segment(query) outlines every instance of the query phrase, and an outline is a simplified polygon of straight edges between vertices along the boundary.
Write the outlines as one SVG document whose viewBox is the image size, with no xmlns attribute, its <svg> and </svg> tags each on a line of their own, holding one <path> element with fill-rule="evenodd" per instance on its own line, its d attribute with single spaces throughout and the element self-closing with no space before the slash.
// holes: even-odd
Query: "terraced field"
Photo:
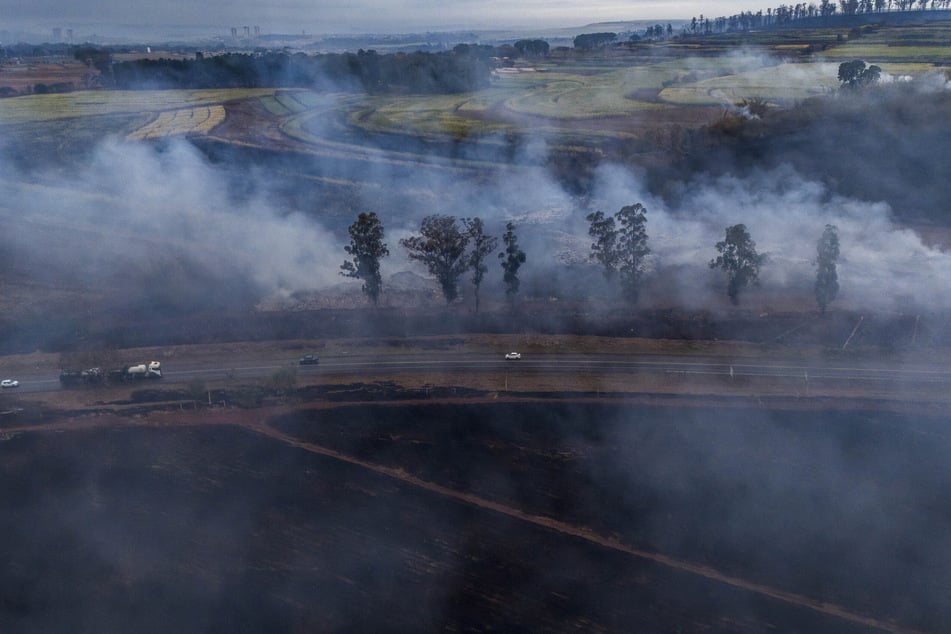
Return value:
<svg viewBox="0 0 951 634">
<path fill-rule="evenodd" d="M 193 108 L 162 111 L 155 120 L 128 136 L 128 140 L 145 140 L 187 134 L 206 134 L 225 119 L 225 108 L 221 105 L 213 105 Z"/>
<path fill-rule="evenodd" d="M 863 59 L 875 64 L 890 63 L 914 63 L 931 65 L 945 65 L 951 62 L 951 24 L 939 22 L 923 25 L 865 31 L 861 37 L 850 39 L 841 45 L 827 51 L 823 56 L 830 60 L 840 61 L 855 59 Z"/>
<path fill-rule="evenodd" d="M 942 72 L 941 65 L 951 62 L 951 25 L 934 25 L 863 30 L 859 35 L 830 29 L 801 32 L 772 31 L 747 37 L 742 46 L 735 36 L 665 44 L 629 51 L 619 50 L 583 56 L 557 55 L 500 69 L 491 85 L 479 92 L 453 95 L 372 95 L 280 89 L 124 91 L 90 91 L 0 99 L 0 126 L 61 122 L 56 135 L 118 134 L 135 141 L 183 135 L 212 136 L 216 142 L 375 161 L 436 160 L 434 156 L 451 153 L 454 161 L 472 159 L 456 151 L 459 142 L 483 144 L 504 156 L 514 138 L 539 138 L 564 147 L 592 147 L 608 143 L 649 142 L 671 126 L 696 127 L 714 122 L 732 105 L 753 97 L 784 107 L 813 96 L 831 93 L 838 87 L 837 66 L 842 59 L 860 59 L 881 66 L 887 78 L 909 79 Z M 731 54 L 713 54 L 729 44 Z"/>
</svg>

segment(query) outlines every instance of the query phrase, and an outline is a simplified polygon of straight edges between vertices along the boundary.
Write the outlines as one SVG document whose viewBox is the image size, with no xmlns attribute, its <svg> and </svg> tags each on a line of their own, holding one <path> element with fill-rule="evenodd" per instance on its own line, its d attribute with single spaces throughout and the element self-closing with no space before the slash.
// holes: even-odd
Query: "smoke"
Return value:
<svg viewBox="0 0 951 634">
<path fill-rule="evenodd" d="M 838 226 L 841 248 L 838 270 L 841 292 L 839 301 L 850 306 L 881 310 L 907 310 L 916 306 L 949 307 L 943 298 L 951 288 L 951 255 L 944 249 L 926 244 L 918 233 L 895 222 L 888 204 L 859 201 L 834 194 L 824 184 L 804 178 L 789 166 L 767 171 L 757 171 L 745 177 L 725 176 L 716 178 L 700 176 L 680 186 L 675 208 L 649 193 L 641 179 L 618 166 L 607 166 L 599 171 L 597 183 L 598 197 L 591 206 L 611 213 L 632 202 L 642 202 L 648 209 L 648 228 L 655 276 L 662 277 L 666 286 L 675 281 L 682 304 L 716 303 L 717 277 L 706 265 L 716 254 L 714 244 L 723 239 L 726 226 L 745 223 L 760 252 L 769 254 L 769 261 L 761 270 L 762 287 L 809 293 L 815 276 L 816 245 L 826 224 Z M 579 235 L 575 245 L 584 249 L 589 242 Z M 586 229 L 585 223 L 577 223 L 577 234 Z"/>
<path fill-rule="evenodd" d="M 817 241 L 827 223 L 838 226 L 841 244 L 839 305 L 880 310 L 906 310 L 923 305 L 946 309 L 951 266 L 949 254 L 897 220 L 892 196 L 879 195 L 875 188 L 888 180 L 897 191 L 909 155 L 923 145 L 902 142 L 895 148 L 885 133 L 904 113 L 893 107 L 877 109 L 878 128 L 849 138 L 856 167 L 843 176 L 838 158 L 825 168 L 822 140 L 849 132 L 827 121 L 805 131 L 802 148 L 815 144 L 812 156 L 797 147 L 766 148 L 763 163 L 749 170 L 724 161 L 718 170 L 701 168 L 652 190 L 644 170 L 612 162 L 595 168 L 583 194 L 572 187 L 551 166 L 552 146 L 560 141 L 542 134 L 496 134 L 465 143 L 367 133 L 359 140 L 348 137 L 332 114 L 358 97 L 343 92 L 316 96 L 314 116 L 306 119 L 297 133 L 317 141 L 312 154 L 286 155 L 216 155 L 179 138 L 156 144 L 130 143 L 114 137 L 104 139 L 78 163 L 21 173 L 6 164 L 0 187 L 6 219 L 18 229 L 2 237 L 15 269 L 47 279 L 63 279 L 134 302 L 170 306 L 223 302 L 238 296 L 248 306 L 265 296 L 290 296 L 297 291 L 359 294 L 359 282 L 340 277 L 347 227 L 360 211 L 375 211 L 384 222 L 391 255 L 382 262 L 385 279 L 408 270 L 426 276 L 426 272 L 408 260 L 398 241 L 418 230 L 421 218 L 434 213 L 483 218 L 488 232 L 498 236 L 512 220 L 529 259 L 521 272 L 524 294 L 599 299 L 610 290 L 589 260 L 590 241 L 584 216 L 598 208 L 609 214 L 637 201 L 647 206 L 651 256 L 642 303 L 702 308 L 722 306 L 725 297 L 723 276 L 707 267 L 728 225 L 745 223 L 760 250 L 771 257 L 761 273 L 762 288 L 792 294 L 810 307 Z M 753 51 L 740 51 L 729 59 L 738 73 L 775 73 L 807 83 L 834 69 L 834 64 L 817 64 L 805 69 Z M 924 181 L 921 174 L 910 196 L 924 201 L 939 199 L 945 186 Z M 895 90 L 944 92 L 944 78 L 934 75 Z M 495 294 L 501 287 L 501 269 L 492 265 L 484 289 Z M 895 170 L 875 164 L 890 153 L 900 156 Z M 704 72 L 710 62 L 697 59 L 695 72 Z"/>
<path fill-rule="evenodd" d="M 386 276 L 408 269 L 425 274 L 406 260 L 397 242 L 417 229 L 419 219 L 430 212 L 482 217 L 490 230 L 500 234 L 506 221 L 515 221 L 529 258 L 528 277 L 543 278 L 553 269 L 585 265 L 590 241 L 584 216 L 596 207 L 610 213 L 636 201 L 647 206 L 653 274 L 677 281 L 678 299 L 686 305 L 718 302 L 717 276 L 706 268 L 727 225 L 746 224 L 759 250 L 771 256 L 760 277 L 765 288 L 808 289 L 814 276 L 815 245 L 826 223 L 838 226 L 843 253 L 839 262 L 840 301 L 856 307 L 890 310 L 943 301 L 951 284 L 951 258 L 945 250 L 925 244 L 920 235 L 897 224 L 888 204 L 859 201 L 834 194 L 826 185 L 806 179 L 789 166 L 752 173 L 747 176 L 698 177 L 679 186 L 676 207 L 649 193 L 641 175 L 617 164 L 599 168 L 590 200 L 569 195 L 542 168 L 525 168 L 498 174 L 489 183 L 449 178 L 435 171 L 421 170 L 420 179 L 402 192 L 418 205 L 400 218 L 391 208 L 382 213 L 392 256 L 383 261 Z M 337 287 L 343 280 L 338 273 L 345 243 L 340 226 L 329 230 L 314 215 L 282 208 L 262 176 L 252 175 L 240 198 L 229 190 L 229 181 L 188 142 L 174 140 L 160 147 L 109 140 L 103 142 L 83 169 L 66 179 L 46 178 L 42 186 L 3 185 L 11 217 L 15 208 L 17 221 L 70 232 L 69 244 L 58 250 L 24 242 L 25 233 L 17 234 L 17 251 L 31 253 L 31 263 L 41 252 L 45 267 L 75 276 L 77 267 L 93 264 L 82 273 L 88 280 L 108 280 L 119 287 L 138 282 L 151 266 L 167 269 L 172 261 L 187 262 L 197 267 L 194 276 L 216 284 L 250 284 L 261 295 Z M 377 182 L 397 180 L 378 166 Z M 187 285 L 190 268 L 186 266 L 176 281 Z"/>
<path fill-rule="evenodd" d="M 13 235 L 6 234 L 7 246 L 18 254 L 19 264 L 33 275 L 78 277 L 91 288 L 110 288 L 119 295 L 137 294 L 142 283 L 159 284 L 166 280 L 173 286 L 166 293 L 186 295 L 191 284 L 202 286 L 194 292 L 216 294 L 215 288 L 271 291 L 328 286 L 336 273 L 338 241 L 314 219 L 277 207 L 264 181 L 244 187 L 240 198 L 229 190 L 229 181 L 188 142 L 173 139 L 159 147 L 108 138 L 97 147 L 87 163 L 68 176 L 44 173 L 1 183 L 9 221 L 23 228 Z"/>
</svg>

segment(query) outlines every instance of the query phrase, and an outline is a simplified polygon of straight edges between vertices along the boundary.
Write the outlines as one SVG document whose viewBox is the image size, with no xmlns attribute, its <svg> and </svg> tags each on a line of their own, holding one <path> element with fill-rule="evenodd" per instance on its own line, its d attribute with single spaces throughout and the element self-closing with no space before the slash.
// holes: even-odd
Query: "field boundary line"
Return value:
<svg viewBox="0 0 951 634">
<path fill-rule="evenodd" d="M 401 469 L 370 462 L 326 447 L 298 439 L 261 421 L 250 423 L 238 423 L 242 427 L 300 449 L 351 464 L 409 485 L 483 509 L 491 511 L 570 536 L 647 561 L 714 581 L 856 624 L 895 634 L 924 634 L 914 630 L 903 628 L 895 624 L 852 612 L 840 606 L 723 573 L 711 567 L 673 558 L 659 553 L 642 550 L 626 544 L 616 538 L 601 535 L 588 528 L 576 526 L 553 518 L 531 514 L 516 508 L 473 495 L 464 493 L 417 477 Z"/>
</svg>

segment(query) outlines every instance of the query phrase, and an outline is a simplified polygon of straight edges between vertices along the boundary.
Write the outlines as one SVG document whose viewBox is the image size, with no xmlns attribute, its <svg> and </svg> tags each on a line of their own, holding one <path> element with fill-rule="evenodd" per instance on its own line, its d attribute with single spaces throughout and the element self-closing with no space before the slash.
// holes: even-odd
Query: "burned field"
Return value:
<svg viewBox="0 0 951 634">
<path fill-rule="evenodd" d="M 560 631 L 803 632 L 946 631 L 951 620 L 948 534 L 950 530 L 947 419 L 856 411 L 816 413 L 742 408 L 657 407 L 552 401 L 447 404 L 366 404 L 303 410 L 263 423 L 254 410 L 235 415 L 234 424 L 121 428 L 11 435 L 0 446 L 0 521 L 3 525 L 0 627 L 4 632 L 69 631 Z"/>
</svg>

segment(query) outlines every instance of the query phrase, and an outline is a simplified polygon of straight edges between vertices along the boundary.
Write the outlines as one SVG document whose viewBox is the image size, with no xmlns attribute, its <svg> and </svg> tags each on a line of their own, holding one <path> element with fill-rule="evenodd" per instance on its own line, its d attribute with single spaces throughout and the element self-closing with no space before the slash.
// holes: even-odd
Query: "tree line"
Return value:
<svg viewBox="0 0 951 634">
<path fill-rule="evenodd" d="M 338 53 L 316 55 L 276 53 L 243 54 L 235 53 L 207 56 L 200 54 L 191 59 L 142 59 L 111 64 L 110 70 L 113 86 L 121 89 L 150 88 L 187 88 L 311 87 L 330 81 L 345 89 L 358 89 L 371 93 L 408 92 L 426 94 L 458 93 L 477 90 L 489 85 L 491 68 L 487 58 L 474 49 L 472 54 L 453 52 L 429 53 L 398 53 L 381 55 L 372 50 L 353 53 Z"/>
<path fill-rule="evenodd" d="M 486 234 L 483 220 L 477 217 L 458 220 L 452 215 L 429 215 L 422 220 L 418 234 L 400 240 L 400 245 L 407 250 L 409 259 L 421 262 L 436 280 L 448 305 L 459 297 L 459 280 L 464 273 L 471 270 L 476 312 L 479 308 L 481 286 L 488 269 L 488 260 L 498 246 L 499 238 Z M 375 212 L 361 213 L 348 229 L 350 243 L 344 247 L 348 257 L 341 266 L 341 275 L 361 280 L 363 294 L 376 306 L 382 292 L 381 259 L 389 255 L 388 245 L 384 241 L 385 228 Z M 520 248 L 514 223 L 508 222 L 502 238 L 504 249 L 497 254 L 503 274 L 506 295 L 513 303 L 520 286 L 519 270 L 527 260 L 525 252 Z"/>
<path fill-rule="evenodd" d="M 457 220 L 455 216 L 435 214 L 422 219 L 418 234 L 399 240 L 410 260 L 421 262 L 435 279 L 447 304 L 458 299 L 460 279 L 467 271 L 471 273 L 476 313 L 480 305 L 480 290 L 488 269 L 487 262 L 498 246 L 499 238 L 486 234 L 483 220 L 477 217 Z M 638 302 L 643 279 L 648 269 L 650 250 L 647 229 L 647 209 L 640 203 L 634 203 L 609 216 L 600 210 L 587 215 L 589 237 L 593 238 L 588 259 L 599 264 L 607 281 L 618 283 L 621 297 L 630 304 Z M 350 243 L 344 247 L 348 257 L 341 266 L 341 275 L 361 280 L 363 293 L 374 305 L 378 304 L 383 287 L 380 269 L 381 260 L 390 254 L 382 221 L 375 213 L 360 213 L 348 229 Z M 726 227 L 724 239 L 713 245 L 718 255 L 708 262 L 709 268 L 723 271 L 727 279 L 726 292 L 732 304 L 738 305 L 741 292 L 758 283 L 760 268 L 768 262 L 768 254 L 758 252 L 755 243 L 744 223 Z M 816 274 L 814 289 L 818 308 L 824 313 L 839 293 L 837 263 L 840 251 L 837 227 L 828 223 L 816 244 Z M 528 258 L 519 245 L 514 223 L 509 222 L 501 239 L 504 247 L 497 255 L 501 265 L 507 300 L 513 305 L 520 286 L 519 270 Z"/>
<path fill-rule="evenodd" d="M 945 10 L 951 7 L 951 0 L 840 0 L 836 2 L 829 0 L 822 0 L 818 3 L 812 2 L 807 3 L 781 4 L 776 7 L 754 12 L 748 11 L 726 16 L 712 18 L 701 15 L 693 18 L 683 28 L 683 35 L 707 35 L 718 33 L 743 31 L 766 28 L 787 26 L 797 22 L 808 21 L 820 23 L 824 20 L 838 16 L 850 16 L 909 11 Z"/>
</svg>

